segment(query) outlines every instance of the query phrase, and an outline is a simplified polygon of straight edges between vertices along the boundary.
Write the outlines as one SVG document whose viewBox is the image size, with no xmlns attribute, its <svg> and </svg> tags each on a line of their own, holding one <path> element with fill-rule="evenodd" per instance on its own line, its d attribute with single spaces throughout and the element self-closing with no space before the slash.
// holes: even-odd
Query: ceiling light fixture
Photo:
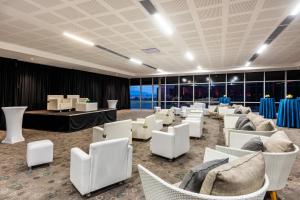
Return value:
<svg viewBox="0 0 300 200">
<path fill-rule="evenodd" d="M 161 73 L 165 72 L 163 70 L 159 69 L 157 69 L 157 72 Z"/>
<path fill-rule="evenodd" d="M 203 68 L 199 65 L 198 64 L 197 69 L 201 70 Z"/>
<path fill-rule="evenodd" d="M 133 58 L 128 59 L 132 62 L 137 64 L 140 65 L 142 64 L 142 60 L 141 62 L 140 60 Z"/>
<path fill-rule="evenodd" d="M 247 61 L 245 65 L 245 67 L 247 67 L 251 65 L 251 62 L 249 61 Z"/>
<path fill-rule="evenodd" d="M 293 16 L 297 15 L 300 11 L 300 2 L 293 10 L 290 14 L 292 16 Z"/>
<path fill-rule="evenodd" d="M 260 54 L 264 51 L 265 51 L 268 46 L 268 44 L 263 44 L 257 51 L 257 52 L 255 53 Z"/>
<path fill-rule="evenodd" d="M 185 55 L 186 59 L 190 60 L 191 61 L 195 60 L 194 59 L 194 57 L 192 53 L 190 52 L 186 52 Z"/>
<path fill-rule="evenodd" d="M 95 45 L 94 43 L 90 41 L 80 37 L 67 32 L 63 32 L 63 35 L 67 37 L 77 41 L 85 44 L 91 46 L 95 46 Z"/>
<path fill-rule="evenodd" d="M 156 14 L 153 14 L 153 16 L 160 28 L 166 35 L 171 35 L 173 34 L 173 30 L 172 29 L 165 19 L 158 13 L 154 13 Z"/>
</svg>

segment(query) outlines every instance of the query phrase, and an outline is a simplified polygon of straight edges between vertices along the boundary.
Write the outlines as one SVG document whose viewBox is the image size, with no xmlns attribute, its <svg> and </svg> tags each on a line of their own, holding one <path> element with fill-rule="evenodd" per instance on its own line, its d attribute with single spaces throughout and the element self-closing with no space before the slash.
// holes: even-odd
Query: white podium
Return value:
<svg viewBox="0 0 300 200">
<path fill-rule="evenodd" d="M 27 106 L 21 107 L 17 106 L 15 107 L 2 107 L 2 109 L 4 113 L 6 121 L 6 138 L 1 142 L 4 143 L 13 144 L 19 142 L 21 142 L 25 140 L 22 134 L 22 127 L 23 117 L 24 113 L 27 108 Z"/>
<path fill-rule="evenodd" d="M 108 108 L 115 109 L 116 109 L 117 104 L 118 100 L 107 100 L 108 106 Z"/>
</svg>

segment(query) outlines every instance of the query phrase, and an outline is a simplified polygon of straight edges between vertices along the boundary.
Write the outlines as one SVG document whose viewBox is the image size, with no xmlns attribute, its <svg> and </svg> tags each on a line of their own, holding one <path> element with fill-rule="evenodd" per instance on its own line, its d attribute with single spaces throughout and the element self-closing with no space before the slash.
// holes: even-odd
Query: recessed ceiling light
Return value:
<svg viewBox="0 0 300 200">
<path fill-rule="evenodd" d="M 257 51 L 257 52 L 255 53 L 260 54 L 264 51 L 265 51 L 265 49 L 269 46 L 267 44 L 263 44 Z"/>
<path fill-rule="evenodd" d="M 203 67 L 199 65 L 198 64 L 197 69 L 201 70 L 202 68 Z"/>
<path fill-rule="evenodd" d="M 300 2 L 293 10 L 290 14 L 292 16 L 293 16 L 297 15 L 300 11 Z"/>
<path fill-rule="evenodd" d="M 158 68 L 155 70 L 160 73 L 163 73 L 164 71 Z"/>
<path fill-rule="evenodd" d="M 142 63 L 143 62 L 139 60 L 134 58 L 130 58 L 129 60 L 134 63 L 141 65 Z"/>
<path fill-rule="evenodd" d="M 63 35 L 77 41 L 90 46 L 95 46 L 95 45 L 94 43 L 90 41 L 75 35 L 67 32 L 63 32 Z"/>
<path fill-rule="evenodd" d="M 251 62 L 249 61 L 247 61 L 245 65 L 245 67 L 246 67 L 250 66 Z"/>
<path fill-rule="evenodd" d="M 193 61 L 194 59 L 194 57 L 192 53 L 191 52 L 187 52 L 186 51 L 185 56 L 188 60 Z"/>
<path fill-rule="evenodd" d="M 165 19 L 158 13 L 154 13 L 156 14 L 153 14 L 153 16 L 160 28 L 166 35 L 171 35 L 173 34 L 173 30 L 172 29 Z"/>
</svg>

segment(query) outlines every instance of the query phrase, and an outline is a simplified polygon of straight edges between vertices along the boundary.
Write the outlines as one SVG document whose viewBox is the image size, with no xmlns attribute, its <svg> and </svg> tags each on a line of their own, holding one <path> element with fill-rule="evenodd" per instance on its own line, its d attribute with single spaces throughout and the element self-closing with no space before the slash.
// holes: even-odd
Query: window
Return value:
<svg viewBox="0 0 300 200">
<path fill-rule="evenodd" d="M 259 112 L 259 105 L 261 104 L 257 103 L 246 103 L 245 107 L 246 105 L 246 107 L 250 107 L 253 113 L 254 112 Z"/>
<path fill-rule="evenodd" d="M 191 85 L 181 85 L 180 88 L 180 100 L 183 101 L 193 101 L 193 86 Z"/>
<path fill-rule="evenodd" d="M 287 71 L 287 80 L 300 80 L 300 70 L 290 70 L 292 71 Z"/>
<path fill-rule="evenodd" d="M 209 80 L 209 75 L 198 75 L 194 76 L 194 82 L 197 83 L 208 83 L 210 79 Z"/>
<path fill-rule="evenodd" d="M 260 102 L 260 98 L 264 97 L 263 96 L 263 83 L 246 83 L 246 102 Z"/>
<path fill-rule="evenodd" d="M 271 95 L 269 96 L 275 98 L 275 101 L 278 102 L 280 101 L 280 99 L 284 98 L 285 94 L 285 83 L 283 82 L 266 82 L 265 85 L 265 94 Z"/>
<path fill-rule="evenodd" d="M 209 85 L 207 84 L 197 84 L 196 86 L 195 84 L 194 93 L 194 100 L 197 101 L 204 101 L 208 102 L 209 100 L 209 95 L 208 91 L 209 89 Z"/>
<path fill-rule="evenodd" d="M 141 88 L 141 102 L 142 100 L 141 108 L 144 109 L 151 109 L 152 107 L 152 85 L 142 85 Z"/>
<path fill-rule="evenodd" d="M 213 82 L 226 82 L 226 74 L 212 74 L 214 75 L 210 75 L 210 80 Z"/>
<path fill-rule="evenodd" d="M 287 94 L 292 94 L 296 99 L 296 97 L 300 97 L 300 81 L 288 81 L 287 84 Z"/>
<path fill-rule="evenodd" d="M 246 73 L 245 76 L 246 74 L 246 81 L 264 81 L 264 73 L 262 72 L 254 72 L 250 73 Z"/>
<path fill-rule="evenodd" d="M 231 98 L 231 101 L 236 102 L 243 102 L 244 100 L 244 83 L 229 83 L 227 86 L 227 96 Z"/>
<path fill-rule="evenodd" d="M 223 83 L 219 83 L 221 84 L 211 84 L 210 93 L 211 98 L 210 101 L 215 101 L 215 102 L 219 101 L 219 98 L 225 95 L 225 84 Z"/>
<path fill-rule="evenodd" d="M 166 101 L 178 101 L 178 85 L 166 85 Z"/>
<path fill-rule="evenodd" d="M 140 87 L 139 85 L 137 86 L 130 86 L 130 108 L 133 109 L 139 109 L 140 107 Z"/>
<path fill-rule="evenodd" d="M 273 80 L 284 80 L 285 78 L 285 72 L 283 71 L 273 71 L 271 72 L 265 72 L 265 79 L 266 81 Z"/>
<path fill-rule="evenodd" d="M 193 83 L 193 76 L 182 76 L 184 77 L 180 77 L 180 83 L 186 84 L 190 84 Z"/>
<path fill-rule="evenodd" d="M 235 74 L 227 74 L 227 82 L 232 82 L 230 83 L 239 82 L 243 82 L 244 80 L 244 73 L 237 73 Z"/>
<path fill-rule="evenodd" d="M 166 77 L 166 83 L 169 84 L 178 84 L 178 77 L 177 76 L 175 77 Z"/>
<path fill-rule="evenodd" d="M 174 107 L 178 107 L 178 103 L 176 102 L 166 102 L 166 108 L 168 109 L 174 106 Z"/>
</svg>

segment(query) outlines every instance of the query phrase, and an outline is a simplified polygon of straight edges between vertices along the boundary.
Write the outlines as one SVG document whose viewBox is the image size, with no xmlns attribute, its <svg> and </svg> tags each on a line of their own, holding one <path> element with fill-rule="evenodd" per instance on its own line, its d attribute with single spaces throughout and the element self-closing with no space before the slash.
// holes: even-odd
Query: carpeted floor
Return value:
<svg viewBox="0 0 300 200">
<path fill-rule="evenodd" d="M 31 199 L 61 199 L 65 200 L 70 199 L 87 199 L 84 197 L 80 196 L 79 192 L 74 188 L 69 180 L 70 149 L 77 146 L 87 152 L 91 141 L 92 130 L 90 129 L 72 133 L 58 133 L 25 129 L 23 132 L 26 141 L 12 145 L 4 144 L 0 144 L 0 200 L 9 199 Z M 188 169 L 202 162 L 203 155 L 205 147 L 213 147 L 217 144 L 223 145 L 222 122 L 205 117 L 204 134 L 203 138 L 199 140 L 191 139 L 191 148 L 190 152 L 172 162 L 157 156 L 151 155 L 149 148 L 149 142 L 133 141 L 133 173 L 132 178 L 128 180 L 123 184 L 117 184 L 100 190 L 93 193 L 90 199 L 108 199 L 137 200 L 144 199 L 143 193 L 137 169 L 137 164 L 141 164 L 162 178 L 171 183 L 175 183 L 181 180 Z M 29 142 L 42 139 L 51 139 L 54 143 L 54 161 L 50 166 L 44 165 L 36 168 L 29 174 L 26 165 L 26 144 Z M 282 200 L 295 200 L 299 199 L 300 193 L 300 156 L 298 156 L 287 185 L 284 190 L 279 191 L 279 195 Z M 152 114 L 152 112 L 148 111 L 123 110 L 118 112 L 118 120 L 127 119 L 134 119 Z M 300 129 L 284 129 L 292 140 L 298 145 L 300 145 Z M 0 130 L 0 140 L 4 139 L 4 132 Z M 181 119 L 177 116 L 175 124 L 180 123 Z"/>
</svg>

